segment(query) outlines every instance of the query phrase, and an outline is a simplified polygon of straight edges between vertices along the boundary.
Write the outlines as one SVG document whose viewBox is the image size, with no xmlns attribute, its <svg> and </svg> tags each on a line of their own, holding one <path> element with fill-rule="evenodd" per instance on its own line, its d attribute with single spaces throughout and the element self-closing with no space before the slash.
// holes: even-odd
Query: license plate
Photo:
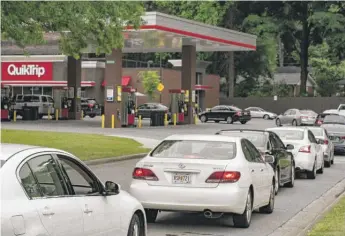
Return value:
<svg viewBox="0 0 345 236">
<path fill-rule="evenodd" d="M 185 174 L 175 173 L 173 174 L 173 178 L 172 180 L 173 184 L 190 184 L 191 182 L 191 175 L 189 174 Z"/>
</svg>

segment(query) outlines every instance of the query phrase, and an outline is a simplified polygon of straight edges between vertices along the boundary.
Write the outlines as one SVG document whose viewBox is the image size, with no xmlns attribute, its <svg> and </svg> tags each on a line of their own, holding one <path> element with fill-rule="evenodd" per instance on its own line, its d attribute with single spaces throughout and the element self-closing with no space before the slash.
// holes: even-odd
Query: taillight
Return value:
<svg viewBox="0 0 345 236">
<path fill-rule="evenodd" d="M 236 113 L 237 116 L 241 116 L 242 114 L 243 113 L 239 111 L 237 112 Z"/>
<path fill-rule="evenodd" d="M 343 139 L 341 140 L 344 140 L 345 138 L 344 136 L 339 138 Z"/>
<path fill-rule="evenodd" d="M 241 176 L 240 172 L 234 171 L 218 171 L 211 174 L 206 181 L 206 183 L 233 183 L 237 182 L 240 178 Z"/>
<path fill-rule="evenodd" d="M 299 152 L 307 153 L 311 153 L 311 147 L 309 144 L 308 146 L 304 146 L 299 149 Z"/>
<path fill-rule="evenodd" d="M 323 121 L 321 120 L 317 120 L 317 124 L 320 125 L 322 125 Z"/>
<path fill-rule="evenodd" d="M 133 179 L 140 179 L 145 180 L 158 181 L 158 179 L 156 175 L 154 174 L 152 170 L 144 168 L 135 168 L 132 175 Z"/>
<path fill-rule="evenodd" d="M 92 104 L 88 104 L 88 107 L 91 108 L 95 105 Z"/>
<path fill-rule="evenodd" d="M 324 144 L 328 145 L 329 141 L 328 143 L 328 140 L 324 140 L 323 143 Z"/>
</svg>

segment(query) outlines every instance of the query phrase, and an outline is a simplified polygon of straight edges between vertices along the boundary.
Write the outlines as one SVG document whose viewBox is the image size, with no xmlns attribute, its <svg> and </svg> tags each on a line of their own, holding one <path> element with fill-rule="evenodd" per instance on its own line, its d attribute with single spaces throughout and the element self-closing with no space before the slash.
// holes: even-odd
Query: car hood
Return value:
<svg viewBox="0 0 345 236">
<path fill-rule="evenodd" d="M 320 126 L 325 129 L 328 133 L 345 133 L 345 125 L 333 124 L 324 124 Z"/>
</svg>

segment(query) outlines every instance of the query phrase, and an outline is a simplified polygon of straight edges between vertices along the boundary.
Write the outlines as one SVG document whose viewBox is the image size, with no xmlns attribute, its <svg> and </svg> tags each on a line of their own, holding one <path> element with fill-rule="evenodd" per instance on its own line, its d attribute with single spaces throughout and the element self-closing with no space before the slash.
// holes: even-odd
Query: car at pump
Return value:
<svg viewBox="0 0 345 236">
<path fill-rule="evenodd" d="M 318 143 L 322 146 L 324 157 L 324 163 L 325 167 L 331 167 L 331 163 L 332 165 L 334 162 L 334 145 L 329 138 L 326 130 L 322 127 L 309 127 L 309 130 L 311 130 L 315 137 Z"/>
<path fill-rule="evenodd" d="M 328 134 L 329 139 L 331 140 L 334 146 L 334 152 L 337 153 L 341 153 L 341 154 L 345 153 L 345 117 L 340 115 L 328 115 L 330 116 L 326 116 L 321 127 L 325 129 Z"/>
<path fill-rule="evenodd" d="M 39 235 L 70 236 L 89 236 L 110 235 L 129 236 L 146 235 L 146 221 L 145 212 L 139 201 L 121 189 L 119 185 L 111 181 L 101 182 L 85 164 L 73 155 L 61 150 L 17 144 L 7 144 L 1 143 L 2 151 L 0 157 L 0 184 L 5 191 L 1 191 L 1 234 L 7 236 L 22 235 L 35 236 Z"/>
<path fill-rule="evenodd" d="M 296 171 L 301 172 L 306 172 L 308 179 L 316 179 L 316 173 L 322 174 L 324 169 L 323 150 L 320 144 L 318 144 L 316 139 L 314 135 L 308 128 L 304 127 L 277 127 L 273 128 L 266 129 L 267 131 L 271 131 L 277 134 L 286 146 L 289 145 L 293 145 L 294 148 L 291 151 L 294 157 L 295 163 Z"/>
<path fill-rule="evenodd" d="M 102 110 L 100 104 L 93 98 L 82 98 L 81 101 L 81 109 L 82 107 L 84 117 L 87 116 L 91 117 L 89 118 L 93 118 L 96 116 L 100 116 L 102 112 Z"/>
<path fill-rule="evenodd" d="M 249 111 L 250 111 L 251 117 L 254 118 L 262 118 L 266 120 L 271 119 L 275 119 L 277 116 L 278 115 L 272 112 L 267 111 L 259 107 L 249 107 L 244 110 Z"/>
<path fill-rule="evenodd" d="M 275 182 L 273 170 L 269 163 L 274 163 L 274 157 L 266 154 L 265 161 L 260 153 L 251 142 L 244 138 L 238 137 L 230 137 L 219 135 L 173 135 L 166 138 L 159 144 L 145 157 L 137 163 L 133 172 L 133 179 L 131 183 L 129 192 L 143 204 L 148 222 L 153 223 L 156 219 L 159 211 L 198 212 L 203 212 L 206 218 L 218 218 L 225 214 L 232 214 L 235 227 L 249 227 L 254 209 L 258 209 L 263 213 L 273 213 L 275 196 L 274 191 Z"/>
<path fill-rule="evenodd" d="M 280 186 L 294 187 L 295 173 L 295 163 L 293 155 L 289 150 L 293 150 L 294 146 L 290 144 L 286 146 L 284 144 L 278 136 L 274 132 L 262 130 L 238 129 L 232 130 L 220 130 L 215 134 L 222 135 L 233 137 L 240 137 L 245 138 L 252 142 L 256 148 L 260 151 L 262 155 L 271 155 L 275 157 L 275 161 L 271 165 L 275 172 L 275 193 L 277 194 L 279 190 Z"/>
<path fill-rule="evenodd" d="M 242 124 L 246 124 L 250 119 L 251 121 L 251 116 L 250 111 L 243 110 L 234 106 L 220 105 L 212 108 L 210 110 L 199 113 L 198 116 L 201 122 L 216 121 L 214 122 L 219 123 L 221 121 L 225 121 L 229 124 L 231 124 L 238 121 Z"/>
<path fill-rule="evenodd" d="M 290 109 L 285 112 L 277 117 L 276 120 L 276 125 L 279 127 L 283 125 L 301 126 L 304 125 L 314 125 L 317 115 L 318 114 L 311 110 Z"/>
<path fill-rule="evenodd" d="M 138 106 L 136 114 L 136 118 L 137 117 L 141 116 L 141 118 L 151 118 L 151 114 L 157 111 L 165 112 L 167 115 L 167 119 L 170 120 L 171 116 L 170 111 L 169 113 L 169 108 L 162 104 L 158 103 L 146 103 Z"/>
</svg>

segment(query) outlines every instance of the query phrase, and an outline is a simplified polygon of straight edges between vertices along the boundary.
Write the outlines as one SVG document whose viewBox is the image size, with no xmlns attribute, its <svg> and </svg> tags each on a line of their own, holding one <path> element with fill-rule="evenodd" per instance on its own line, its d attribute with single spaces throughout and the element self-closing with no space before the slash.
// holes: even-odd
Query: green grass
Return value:
<svg viewBox="0 0 345 236">
<path fill-rule="evenodd" d="M 2 129 L 1 142 L 6 143 L 23 144 L 41 146 L 60 149 L 72 153 L 82 160 L 88 160 L 122 156 L 126 155 L 142 153 L 148 152 L 150 150 L 143 148 L 141 144 L 131 139 L 92 134 L 81 134 L 73 133 L 51 132 L 33 131 L 15 130 L 10 130 Z"/>
<path fill-rule="evenodd" d="M 345 236 L 345 197 L 343 197 L 334 207 L 321 221 L 316 224 L 308 235 L 309 236 Z"/>
</svg>

